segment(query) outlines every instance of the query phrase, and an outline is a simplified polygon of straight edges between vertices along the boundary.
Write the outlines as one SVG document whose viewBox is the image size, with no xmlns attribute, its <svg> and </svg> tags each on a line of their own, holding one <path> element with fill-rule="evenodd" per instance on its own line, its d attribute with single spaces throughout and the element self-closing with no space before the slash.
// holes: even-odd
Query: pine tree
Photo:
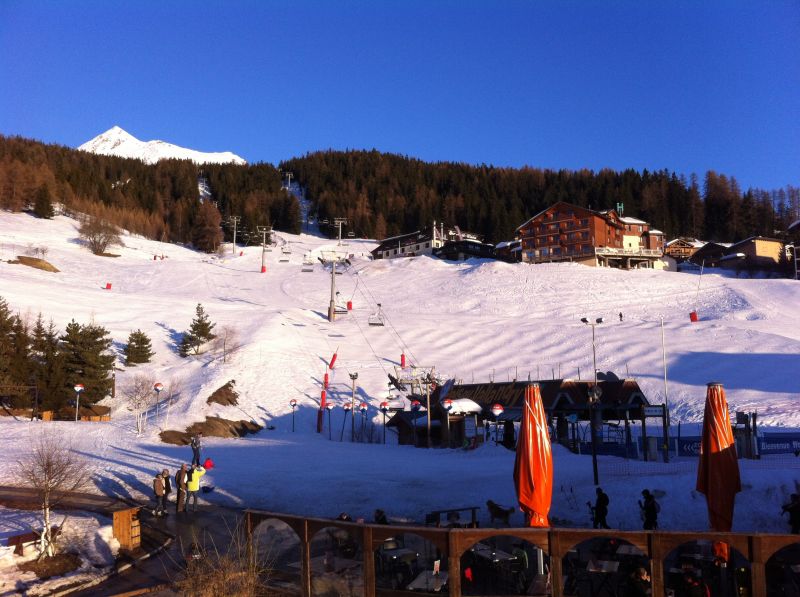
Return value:
<svg viewBox="0 0 800 597">
<path fill-rule="evenodd" d="M 55 214 L 52 203 L 50 191 L 47 185 L 41 185 L 37 191 L 34 202 L 33 212 L 37 217 L 45 219 L 52 219 Z"/>
<path fill-rule="evenodd" d="M 211 323 L 202 305 L 198 303 L 195 318 L 192 322 L 188 331 L 184 332 L 179 348 L 179 352 L 181 356 L 186 357 L 191 352 L 198 355 L 203 344 L 217 337 L 212 331 L 216 324 Z"/>
<path fill-rule="evenodd" d="M 199 208 L 192 230 L 192 242 L 197 249 L 206 252 L 212 252 L 216 250 L 222 240 L 221 220 L 221 216 L 217 208 L 210 201 L 205 201 Z"/>
<path fill-rule="evenodd" d="M 135 330 L 130 333 L 127 344 L 124 350 L 125 361 L 126 365 L 134 365 L 138 363 L 148 363 L 154 354 L 152 350 L 151 341 L 148 336 L 139 329 Z"/>
<path fill-rule="evenodd" d="M 71 395 L 65 389 L 64 371 L 64 358 L 59 352 L 59 342 L 57 330 L 52 320 L 46 328 L 40 313 L 34 325 L 31 342 L 32 379 L 38 390 L 40 410 L 59 410 L 65 406 Z"/>
<path fill-rule="evenodd" d="M 85 390 L 81 396 L 81 401 L 90 404 L 100 401 L 110 393 L 112 386 L 112 381 L 109 375 L 113 368 L 115 357 L 107 353 L 112 341 L 106 329 L 95 324 L 79 325 L 73 320 L 67 326 L 64 334 L 61 338 L 60 351 L 64 358 L 64 368 L 65 374 L 64 384 L 68 392 L 72 392 L 75 384 L 84 384 Z"/>
<path fill-rule="evenodd" d="M 13 331 L 15 318 L 10 309 L 5 299 L 0 296 L 0 384 L 11 384 L 11 374 L 13 354 Z"/>
</svg>

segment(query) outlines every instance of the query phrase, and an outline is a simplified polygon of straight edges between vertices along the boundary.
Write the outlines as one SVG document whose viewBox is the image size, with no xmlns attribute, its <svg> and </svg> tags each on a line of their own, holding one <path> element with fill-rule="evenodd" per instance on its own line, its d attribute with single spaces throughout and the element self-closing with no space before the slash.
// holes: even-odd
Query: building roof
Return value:
<svg viewBox="0 0 800 597">
<path fill-rule="evenodd" d="M 648 225 L 648 222 L 635 218 L 631 217 L 623 217 L 621 215 L 619 219 L 623 222 L 627 224 L 639 224 Z"/>
<path fill-rule="evenodd" d="M 742 240 L 729 246 L 731 250 L 737 247 L 757 240 L 776 243 L 783 244 L 783 241 L 774 238 L 759 236 L 753 236 Z"/>
<path fill-rule="evenodd" d="M 646 232 L 646 234 L 655 235 L 662 235 L 663 237 L 664 233 L 662 231 L 655 229 L 650 229 L 650 230 Z"/>
<path fill-rule="evenodd" d="M 688 237 L 679 237 L 669 241 L 664 245 L 668 247 L 678 242 L 682 242 L 695 248 L 699 249 L 707 244 L 706 241 L 704 241 Z"/>
<path fill-rule="evenodd" d="M 557 206 L 562 205 L 575 209 L 585 211 L 598 216 L 606 216 L 612 213 L 618 217 L 616 210 L 612 209 L 602 211 L 598 211 L 585 207 L 580 206 L 563 201 L 559 201 L 539 212 L 531 217 L 515 229 L 518 231 L 524 227 L 533 220 L 545 213 L 551 210 Z M 636 221 L 646 225 L 648 223 L 638 220 Z"/>
</svg>

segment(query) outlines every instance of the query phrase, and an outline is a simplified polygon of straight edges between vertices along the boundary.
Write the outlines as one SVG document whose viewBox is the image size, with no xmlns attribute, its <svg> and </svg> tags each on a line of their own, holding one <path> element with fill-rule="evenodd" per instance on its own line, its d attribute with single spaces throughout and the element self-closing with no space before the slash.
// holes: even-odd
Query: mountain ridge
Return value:
<svg viewBox="0 0 800 597">
<path fill-rule="evenodd" d="M 160 140 L 141 141 L 120 127 L 116 125 L 76 148 L 91 153 L 138 159 L 150 165 L 164 159 L 187 159 L 199 164 L 217 163 L 221 164 L 230 163 L 246 165 L 247 161 L 232 152 L 204 152 L 182 147 Z"/>
</svg>

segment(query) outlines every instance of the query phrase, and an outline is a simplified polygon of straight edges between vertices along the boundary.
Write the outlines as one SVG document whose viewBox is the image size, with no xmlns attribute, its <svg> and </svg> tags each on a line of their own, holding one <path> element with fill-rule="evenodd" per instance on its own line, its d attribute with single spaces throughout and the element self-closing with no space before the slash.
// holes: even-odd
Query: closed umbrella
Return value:
<svg viewBox="0 0 800 597">
<path fill-rule="evenodd" d="M 546 418 L 538 384 L 531 384 L 526 387 L 522 421 L 516 449 L 516 456 L 514 468 L 514 481 L 520 507 L 525 514 L 530 527 L 549 527 L 548 515 L 551 506 L 553 481 L 552 454 Z"/>
<path fill-rule="evenodd" d="M 741 489 L 739 467 L 725 393 L 721 383 L 709 383 L 705 406 L 702 438 L 696 489 L 706 496 L 710 525 L 711 529 L 720 532 L 730 532 L 732 527 L 735 496 Z M 727 544 L 719 555 L 727 560 Z"/>
</svg>

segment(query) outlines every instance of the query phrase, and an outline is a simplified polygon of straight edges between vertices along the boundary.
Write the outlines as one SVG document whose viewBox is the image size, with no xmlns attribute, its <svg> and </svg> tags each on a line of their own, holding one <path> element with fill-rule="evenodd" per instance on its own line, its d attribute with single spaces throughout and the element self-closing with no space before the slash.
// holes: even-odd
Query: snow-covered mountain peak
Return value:
<svg viewBox="0 0 800 597">
<path fill-rule="evenodd" d="M 144 142 L 131 135 L 120 127 L 115 125 L 105 132 L 78 147 L 78 149 L 92 153 L 138 159 L 151 164 L 163 159 L 188 159 L 198 164 L 209 163 L 225 163 L 246 164 L 245 160 L 230 152 L 207 153 L 181 147 L 159 140 L 155 140 Z"/>
</svg>

